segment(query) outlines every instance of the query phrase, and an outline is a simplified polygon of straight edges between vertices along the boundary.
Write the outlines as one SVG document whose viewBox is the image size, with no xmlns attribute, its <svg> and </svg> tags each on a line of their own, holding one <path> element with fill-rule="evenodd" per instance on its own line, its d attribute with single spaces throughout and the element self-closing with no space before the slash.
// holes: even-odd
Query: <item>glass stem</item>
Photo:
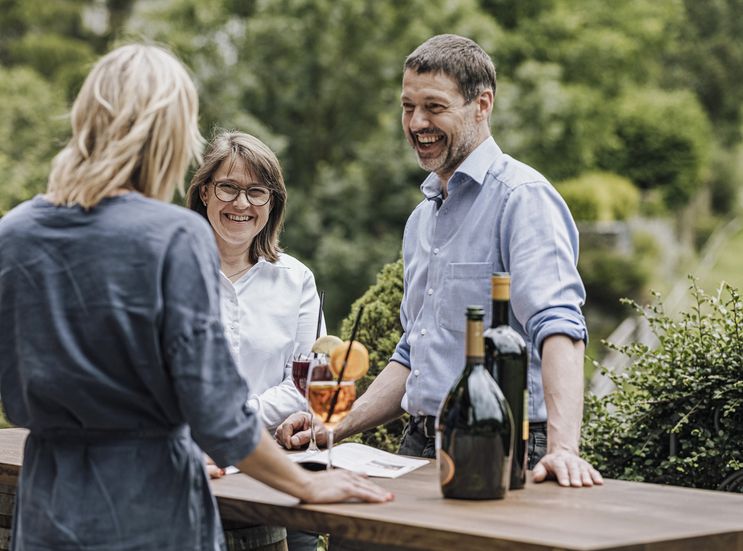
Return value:
<svg viewBox="0 0 743 551">
<path fill-rule="evenodd" d="M 333 435 L 333 429 L 328 427 L 327 432 L 327 443 L 328 455 L 327 470 L 333 470 L 332 459 Z"/>
<path fill-rule="evenodd" d="M 310 441 L 308 446 L 307 451 L 312 452 L 318 452 L 319 450 L 316 442 L 316 438 L 314 426 L 314 414 L 308 406 L 308 412 L 310 416 Z"/>
</svg>

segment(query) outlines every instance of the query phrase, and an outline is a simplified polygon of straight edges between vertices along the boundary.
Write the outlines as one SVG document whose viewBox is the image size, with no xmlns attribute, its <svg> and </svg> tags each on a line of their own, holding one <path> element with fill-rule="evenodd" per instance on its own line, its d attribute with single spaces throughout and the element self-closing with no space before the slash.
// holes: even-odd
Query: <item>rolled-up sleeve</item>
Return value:
<svg viewBox="0 0 743 551">
<path fill-rule="evenodd" d="M 567 336 L 574 340 L 588 340 L 587 330 L 581 308 L 585 301 L 585 290 L 577 269 L 578 249 L 578 233 L 567 206 L 553 187 L 544 180 L 520 185 L 513 189 L 505 203 L 499 237 L 503 264 L 512 275 L 511 302 L 514 315 L 525 329 L 535 349 L 540 352 L 544 341 L 549 336 L 559 334 Z"/>
<path fill-rule="evenodd" d="M 248 386 L 237 370 L 222 329 L 219 310 L 218 259 L 211 232 L 206 226 L 203 231 L 187 229 L 175 234 L 170 245 L 163 267 L 162 286 L 163 306 L 162 331 L 164 358 L 174 385 L 180 408 L 196 443 L 221 466 L 235 464 L 252 452 L 260 438 L 261 425 L 255 412 L 247 406 Z"/>
<path fill-rule="evenodd" d="M 406 333 L 404 332 L 401 337 L 390 360 L 401 364 L 406 367 L 410 369 L 410 346 L 407 340 Z"/>
</svg>

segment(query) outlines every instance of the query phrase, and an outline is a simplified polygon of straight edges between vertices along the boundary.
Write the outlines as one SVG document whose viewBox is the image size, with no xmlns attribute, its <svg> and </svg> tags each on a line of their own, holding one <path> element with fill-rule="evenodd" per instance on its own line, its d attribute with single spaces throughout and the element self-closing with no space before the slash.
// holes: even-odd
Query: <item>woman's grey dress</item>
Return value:
<svg viewBox="0 0 743 551">
<path fill-rule="evenodd" d="M 218 257 L 211 229 L 201 217 L 187 210 L 130 193 L 105 200 L 87 212 L 77 207 L 55 207 L 39 196 L 15 208 L 0 220 L 0 398 L 10 422 L 30 429 L 18 490 L 11 546 L 18 550 L 210 550 L 223 548 L 223 537 L 214 500 L 210 492 L 199 445 L 220 465 L 234 464 L 252 451 L 261 436 L 257 418 L 245 405 L 249 390 L 234 366 L 220 323 L 218 288 Z"/>
</svg>

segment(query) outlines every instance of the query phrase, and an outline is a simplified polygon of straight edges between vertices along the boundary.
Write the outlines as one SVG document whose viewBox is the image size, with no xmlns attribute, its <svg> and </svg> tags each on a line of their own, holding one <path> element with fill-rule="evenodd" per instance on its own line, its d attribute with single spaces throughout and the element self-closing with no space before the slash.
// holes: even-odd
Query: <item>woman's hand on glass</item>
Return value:
<svg viewBox="0 0 743 551">
<path fill-rule="evenodd" d="M 274 435 L 275 439 L 286 449 L 300 449 L 309 444 L 311 436 L 310 431 L 310 424 L 311 418 L 314 422 L 315 435 L 318 445 L 323 446 L 327 445 L 327 434 L 324 424 L 316 416 L 312 416 L 306 412 L 296 412 L 285 419 L 277 428 Z"/>
</svg>

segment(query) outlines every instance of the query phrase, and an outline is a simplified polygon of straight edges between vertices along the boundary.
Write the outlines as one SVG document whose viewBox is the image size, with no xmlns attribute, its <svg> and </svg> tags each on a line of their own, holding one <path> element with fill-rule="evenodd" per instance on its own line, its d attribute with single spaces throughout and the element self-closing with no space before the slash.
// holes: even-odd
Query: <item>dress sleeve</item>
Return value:
<svg viewBox="0 0 743 551">
<path fill-rule="evenodd" d="M 557 334 L 564 334 L 575 340 L 587 340 L 587 330 L 581 308 L 585 300 L 585 290 L 577 269 L 578 247 L 578 233 L 567 205 L 549 183 L 543 181 L 524 184 L 514 189 L 505 204 L 499 236 L 503 265 L 512 275 L 511 304 L 514 315 L 525 329 L 536 350 L 540 351 L 545 338 Z"/>
<path fill-rule="evenodd" d="M 252 452 L 260 438 L 261 426 L 255 412 L 246 405 L 248 394 L 247 382 L 239 375 L 224 335 L 220 319 L 218 271 L 218 258 L 211 230 L 205 225 L 175 231 L 163 262 L 162 277 L 163 311 L 161 337 L 165 363 L 173 382 L 180 408 L 195 441 L 220 466 L 235 464 Z"/>
</svg>

